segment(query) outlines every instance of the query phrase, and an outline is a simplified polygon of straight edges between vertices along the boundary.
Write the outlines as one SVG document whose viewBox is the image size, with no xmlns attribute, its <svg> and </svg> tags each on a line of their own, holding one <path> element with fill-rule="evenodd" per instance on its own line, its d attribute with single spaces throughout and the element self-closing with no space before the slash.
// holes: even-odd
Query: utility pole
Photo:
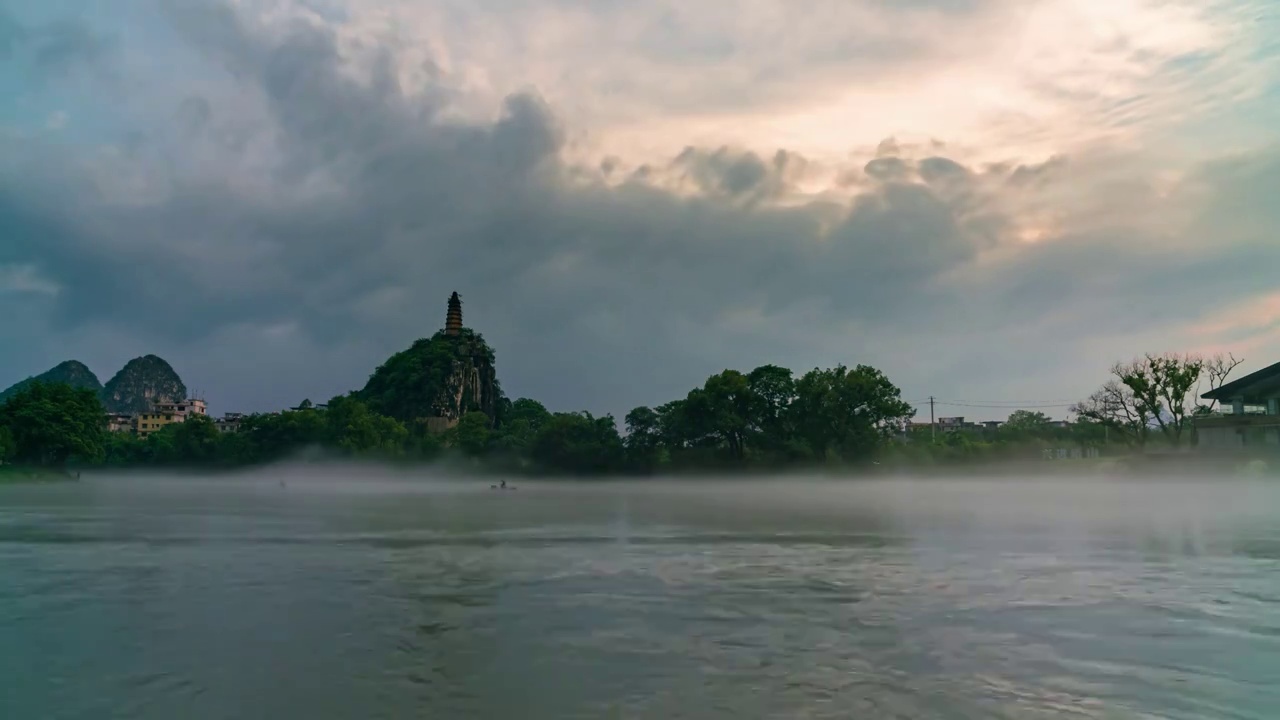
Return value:
<svg viewBox="0 0 1280 720">
<path fill-rule="evenodd" d="M 934 407 L 935 405 L 935 400 L 934 396 L 929 396 L 930 414 L 931 436 L 931 442 L 936 442 L 936 427 Z"/>
</svg>

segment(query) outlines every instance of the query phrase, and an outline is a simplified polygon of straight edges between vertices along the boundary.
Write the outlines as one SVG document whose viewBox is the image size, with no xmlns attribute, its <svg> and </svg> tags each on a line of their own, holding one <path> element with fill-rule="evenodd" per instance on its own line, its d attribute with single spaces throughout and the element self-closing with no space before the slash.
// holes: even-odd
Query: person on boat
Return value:
<svg viewBox="0 0 1280 720">
<path fill-rule="evenodd" d="M 507 485 L 505 480 L 500 481 L 500 489 L 506 489 L 506 485 Z"/>
</svg>

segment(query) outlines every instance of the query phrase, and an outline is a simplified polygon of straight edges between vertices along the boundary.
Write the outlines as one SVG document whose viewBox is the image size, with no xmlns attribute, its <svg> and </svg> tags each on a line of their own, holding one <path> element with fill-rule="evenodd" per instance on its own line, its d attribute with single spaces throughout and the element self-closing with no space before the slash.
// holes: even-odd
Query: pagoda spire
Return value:
<svg viewBox="0 0 1280 720">
<path fill-rule="evenodd" d="M 451 336 L 456 336 L 460 335 L 462 328 L 462 312 L 460 295 L 454 290 L 448 301 L 448 307 L 446 319 L 445 330 L 446 335 Z"/>
</svg>

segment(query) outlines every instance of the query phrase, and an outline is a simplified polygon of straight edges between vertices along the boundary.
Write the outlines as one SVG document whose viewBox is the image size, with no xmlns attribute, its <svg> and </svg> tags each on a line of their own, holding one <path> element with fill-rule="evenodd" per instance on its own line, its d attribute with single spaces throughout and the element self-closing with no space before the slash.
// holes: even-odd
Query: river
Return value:
<svg viewBox="0 0 1280 720">
<path fill-rule="evenodd" d="M 561 483 L 521 481 L 517 491 L 495 492 L 484 481 L 390 474 L 361 468 L 290 469 L 232 478 L 87 477 L 80 483 L 0 486 L 0 716 L 7 719 L 550 718 L 1280 718 L 1280 484 L 1247 481 L 935 480 Z"/>
</svg>

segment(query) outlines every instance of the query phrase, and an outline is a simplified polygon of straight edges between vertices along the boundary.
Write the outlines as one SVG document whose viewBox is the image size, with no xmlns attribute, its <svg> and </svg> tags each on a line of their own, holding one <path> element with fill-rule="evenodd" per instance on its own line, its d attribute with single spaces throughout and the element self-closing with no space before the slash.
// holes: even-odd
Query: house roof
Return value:
<svg viewBox="0 0 1280 720">
<path fill-rule="evenodd" d="M 1202 399 L 1225 401 L 1243 397 L 1247 400 L 1251 398 L 1272 397 L 1280 394 L 1280 363 L 1276 363 L 1263 369 L 1223 385 L 1202 395 Z"/>
</svg>

